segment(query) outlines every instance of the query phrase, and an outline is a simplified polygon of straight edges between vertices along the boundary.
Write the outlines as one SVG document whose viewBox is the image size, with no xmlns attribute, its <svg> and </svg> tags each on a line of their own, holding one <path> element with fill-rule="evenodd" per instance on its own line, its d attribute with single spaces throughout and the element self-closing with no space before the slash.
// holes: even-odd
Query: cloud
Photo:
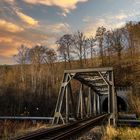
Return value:
<svg viewBox="0 0 140 140">
<path fill-rule="evenodd" d="M 13 40 L 9 37 L 4 38 L 6 37 L 0 37 L 0 43 L 11 43 L 12 41 Z"/>
<path fill-rule="evenodd" d="M 47 40 L 41 41 L 43 42 L 40 42 L 45 44 L 45 42 L 48 46 L 49 47 L 54 49 L 57 50 L 57 48 L 56 41 L 63 35 L 69 33 L 71 33 L 71 28 L 69 24 L 67 23 L 57 23 L 55 24 L 49 25 L 45 27 L 43 25 L 42 28 L 44 28 L 46 31 L 46 33 L 48 36 Z"/>
<path fill-rule="evenodd" d="M 133 4 L 140 4 L 140 1 L 138 0 L 130 0 L 135 3 Z"/>
<path fill-rule="evenodd" d="M 108 30 L 119 28 L 123 27 L 124 26 L 126 22 L 124 21 L 117 22 L 116 20 L 112 20 L 107 17 L 103 17 L 105 18 L 97 18 L 96 21 L 89 23 L 87 23 L 85 28 L 84 29 L 85 34 L 87 37 L 94 36 L 95 36 L 97 28 L 103 26 Z"/>
<path fill-rule="evenodd" d="M 14 56 L 16 53 L 17 55 L 17 49 L 15 48 L 11 49 L 0 49 L 0 56 L 2 56 L 8 58 Z"/>
<path fill-rule="evenodd" d="M 0 19 L 0 28 L 1 30 L 5 30 L 9 32 L 15 33 L 16 32 L 21 32 L 25 30 L 23 28 L 18 26 L 18 25 L 12 23 L 2 19 Z"/>
<path fill-rule="evenodd" d="M 11 3 L 15 1 L 16 0 L 5 0 L 6 2 L 10 2 Z"/>
<path fill-rule="evenodd" d="M 83 31 L 84 31 L 87 37 L 91 36 L 95 36 L 97 28 L 101 26 L 103 26 L 109 30 L 112 29 L 120 28 L 124 26 L 128 21 L 133 21 L 139 16 L 139 12 L 135 10 L 131 11 L 126 11 L 128 10 L 124 11 L 124 10 L 116 14 L 110 13 L 104 14 L 94 19 L 94 20 L 89 17 L 87 17 L 83 18 L 83 22 L 85 22 L 85 27 Z"/>
<path fill-rule="evenodd" d="M 94 36 L 95 36 L 97 28 L 101 26 L 104 26 L 105 24 L 105 20 L 103 19 L 96 19 L 96 21 L 95 22 L 87 23 L 85 29 L 84 27 L 84 32 L 87 37 Z"/>
<path fill-rule="evenodd" d="M 93 17 L 88 16 L 84 17 L 82 21 L 85 22 L 89 22 L 93 19 L 91 18 Z"/>
<path fill-rule="evenodd" d="M 63 13 L 64 16 L 66 16 L 66 14 L 70 12 L 70 10 L 76 9 L 76 7 L 77 3 L 89 1 L 87 0 L 23 0 L 26 2 L 32 4 L 40 4 L 50 6 L 56 6 L 61 8 L 61 10 L 62 8 L 64 12 Z"/>
<path fill-rule="evenodd" d="M 27 47 L 31 47 L 33 44 L 34 43 L 30 41 L 20 37 L 6 34 L 7 35 L 2 36 L 2 34 L 0 34 L 0 45 L 1 43 L 0 52 L 0 58 L 1 56 L 6 58 L 10 58 L 14 55 L 17 54 L 18 50 L 17 52 L 17 48 L 21 46 L 21 44 L 23 44 L 27 46 Z"/>
<path fill-rule="evenodd" d="M 65 33 L 69 31 L 70 27 L 69 24 L 66 23 L 57 23 L 52 25 L 48 25 L 47 29 L 50 30 L 49 32 L 52 32 L 52 33 Z M 51 29 L 51 30 L 50 29 Z"/>
<path fill-rule="evenodd" d="M 122 13 L 120 14 L 115 16 L 114 18 L 120 20 L 126 19 L 128 16 L 127 14 Z"/>
<path fill-rule="evenodd" d="M 84 29 L 85 34 L 87 37 L 94 36 L 95 36 L 97 28 L 103 26 L 108 30 L 119 28 L 123 27 L 125 24 L 125 22 L 113 23 L 111 23 L 105 20 L 100 20 L 102 21 L 96 21 L 95 23 L 88 25 L 88 27 Z"/>
<path fill-rule="evenodd" d="M 38 21 L 29 16 L 24 14 L 24 13 L 18 11 L 16 12 L 17 14 L 20 18 L 22 20 L 26 23 L 32 26 L 34 26 L 38 25 Z"/>
<path fill-rule="evenodd" d="M 26 28 L 23 32 L 10 33 L 6 31 L 0 31 L 0 58 L 3 57 L 6 59 L 9 58 L 14 59 L 11 57 L 17 53 L 17 48 L 21 46 L 21 44 L 23 44 L 28 47 L 30 48 L 36 45 L 37 44 L 48 45 L 48 47 L 52 47 L 54 45 L 55 48 L 55 44 L 56 38 L 61 34 L 59 33 L 64 33 L 64 32 L 69 30 L 67 29 L 69 25 L 65 23 L 56 23 L 58 24 L 48 25 L 46 29 L 46 25 L 44 25 L 40 26 L 44 29 L 40 30 L 39 31 L 39 27 L 30 29 L 29 27 L 28 31 Z M 45 33 L 44 31 L 45 29 Z"/>
</svg>

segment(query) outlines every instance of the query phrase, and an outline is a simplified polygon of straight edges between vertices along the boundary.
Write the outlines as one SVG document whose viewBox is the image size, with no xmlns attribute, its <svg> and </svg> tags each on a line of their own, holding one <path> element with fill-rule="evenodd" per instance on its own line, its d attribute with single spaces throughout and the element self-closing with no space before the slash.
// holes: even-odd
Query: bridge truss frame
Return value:
<svg viewBox="0 0 140 140">
<path fill-rule="evenodd" d="M 69 123 L 70 117 L 72 117 L 76 119 L 83 119 L 87 117 L 96 116 L 97 114 L 101 114 L 103 113 L 101 109 L 100 101 L 100 97 L 106 94 L 108 95 L 108 112 L 110 115 L 109 120 L 109 124 L 113 124 L 114 126 L 116 125 L 117 115 L 117 99 L 114 84 L 114 79 L 113 68 L 111 67 L 107 67 L 103 68 L 99 68 L 85 69 L 65 70 L 60 88 L 58 97 L 55 110 L 53 119 L 52 124 L 57 124 L 61 122 L 64 124 Z M 71 82 L 73 79 L 78 80 L 81 84 L 79 93 L 77 107 L 74 99 L 72 92 L 71 83 Z M 84 92 L 84 85 L 88 86 L 88 95 L 86 99 L 83 90 Z"/>
</svg>

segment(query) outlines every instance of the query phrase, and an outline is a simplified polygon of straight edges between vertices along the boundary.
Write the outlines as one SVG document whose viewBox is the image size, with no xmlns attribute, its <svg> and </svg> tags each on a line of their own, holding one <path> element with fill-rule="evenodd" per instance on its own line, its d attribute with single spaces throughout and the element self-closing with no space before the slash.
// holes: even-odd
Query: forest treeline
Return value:
<svg viewBox="0 0 140 140">
<path fill-rule="evenodd" d="M 97 28 L 96 36 L 86 37 L 83 32 L 78 31 L 73 34 L 66 34 L 62 36 L 56 41 L 57 47 L 57 51 L 51 48 L 44 46 L 39 45 L 29 48 L 25 45 L 21 45 L 18 49 L 18 52 L 13 58 L 18 65 L 14 65 L 10 66 L 4 65 L 0 67 L 0 115 L 17 115 L 40 116 L 49 116 L 53 114 L 54 109 L 57 97 L 62 76 L 64 69 L 87 68 L 102 67 L 106 67 L 110 66 L 114 67 L 115 79 L 116 86 L 132 86 L 135 93 L 139 93 L 140 73 L 140 22 L 128 22 L 124 27 L 112 30 L 107 30 L 104 26 Z M 72 88 L 76 88 L 76 86 Z"/>
</svg>

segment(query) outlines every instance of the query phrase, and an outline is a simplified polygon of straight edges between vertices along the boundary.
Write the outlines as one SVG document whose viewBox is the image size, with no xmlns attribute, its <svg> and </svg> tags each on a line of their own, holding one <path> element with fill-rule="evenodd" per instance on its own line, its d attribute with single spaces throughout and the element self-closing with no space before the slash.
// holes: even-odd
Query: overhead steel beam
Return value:
<svg viewBox="0 0 140 140">
<path fill-rule="evenodd" d="M 74 70 L 76 69 L 72 70 L 65 70 L 64 73 L 88 73 L 92 72 L 105 71 L 112 71 L 113 69 L 113 67 L 106 67 L 104 68 L 98 68 L 84 69 L 78 69 Z"/>
</svg>

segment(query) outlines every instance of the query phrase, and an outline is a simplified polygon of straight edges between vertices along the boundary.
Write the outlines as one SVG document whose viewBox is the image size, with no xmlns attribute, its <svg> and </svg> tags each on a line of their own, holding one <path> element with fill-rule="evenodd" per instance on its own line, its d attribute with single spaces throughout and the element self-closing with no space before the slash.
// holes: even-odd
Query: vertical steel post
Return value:
<svg viewBox="0 0 140 140">
<path fill-rule="evenodd" d="M 93 114 L 96 115 L 97 114 L 96 103 L 96 94 L 97 93 L 93 92 Z"/>
<path fill-rule="evenodd" d="M 83 118 L 83 85 L 81 83 L 80 90 L 78 100 L 78 104 L 77 113 L 77 117 Z"/>
<path fill-rule="evenodd" d="M 113 71 L 111 73 L 112 89 L 112 106 L 113 120 L 113 125 L 116 126 L 116 121 L 117 117 L 116 119 L 117 115 L 116 113 L 118 112 L 116 112 L 117 110 L 117 103 L 116 105 L 117 101 L 115 100 L 117 100 L 115 92 L 114 82 L 114 78 Z"/>
<path fill-rule="evenodd" d="M 75 104 L 72 93 L 71 84 L 70 82 L 68 85 L 69 93 L 71 101 L 71 108 L 74 118 L 77 118 L 76 113 L 76 108 Z"/>
<path fill-rule="evenodd" d="M 97 95 L 97 113 L 100 114 L 100 97 L 97 93 L 96 97 Z"/>
<path fill-rule="evenodd" d="M 68 74 L 64 73 L 61 85 L 59 92 L 59 93 L 57 101 L 54 115 L 52 123 L 53 125 L 56 121 L 56 124 L 58 124 L 60 119 L 61 119 L 64 125 L 65 122 L 64 121 L 61 113 L 62 105 L 65 93 L 66 85 L 66 84 L 68 80 Z"/>
<path fill-rule="evenodd" d="M 82 120 L 83 118 L 83 84 L 81 84 L 80 93 L 81 97 L 80 95 L 80 104 L 81 102 L 80 107 L 80 115 Z"/>
<path fill-rule="evenodd" d="M 116 104 L 115 100 L 116 98 L 115 97 L 114 82 L 113 71 L 109 71 L 109 84 L 110 82 L 109 87 L 109 100 L 108 98 L 109 105 L 109 113 L 111 113 L 110 119 L 109 120 L 109 124 L 111 124 L 115 126 L 116 124 L 116 106 L 115 102 Z"/>
<path fill-rule="evenodd" d="M 110 106 L 111 102 L 111 95 L 110 84 L 108 84 L 108 112 L 110 115 L 111 111 L 111 104 Z M 109 82 L 109 73 L 108 71 L 107 79 Z"/>
<path fill-rule="evenodd" d="M 82 90 L 83 102 L 83 115 L 87 115 L 87 106 L 86 101 L 85 98 L 86 100 L 84 90 L 84 86 L 83 84 Z"/>
<path fill-rule="evenodd" d="M 69 95 L 68 90 L 68 86 L 67 84 L 65 97 L 66 99 L 66 123 L 70 122 L 69 121 Z"/>
<path fill-rule="evenodd" d="M 83 119 L 85 114 L 87 114 L 87 109 L 84 95 L 83 88 L 83 84 L 81 84 L 80 89 L 78 101 L 77 115 L 77 117 L 81 117 L 79 118 Z"/>
<path fill-rule="evenodd" d="M 79 94 L 81 94 L 79 90 L 78 102 L 77 109 L 77 118 L 79 118 L 80 114 L 80 99 L 81 101 L 80 97 L 81 95 Z"/>
<path fill-rule="evenodd" d="M 92 112 L 92 105 L 91 92 L 91 87 L 89 87 L 88 97 L 87 102 L 87 115 L 90 116 L 91 116 Z"/>
</svg>

